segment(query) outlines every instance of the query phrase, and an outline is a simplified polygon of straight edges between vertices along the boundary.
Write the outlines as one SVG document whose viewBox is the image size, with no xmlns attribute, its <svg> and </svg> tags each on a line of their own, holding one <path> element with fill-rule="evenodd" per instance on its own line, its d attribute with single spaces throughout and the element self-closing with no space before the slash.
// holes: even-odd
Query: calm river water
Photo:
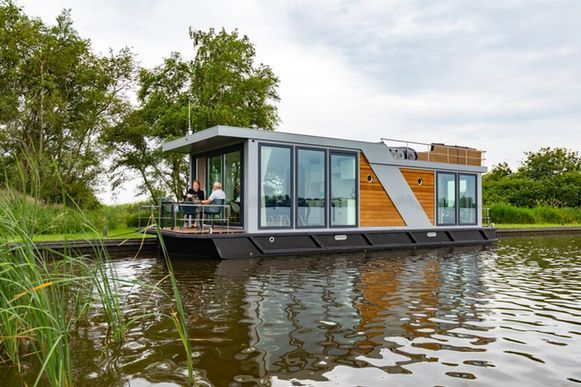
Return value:
<svg viewBox="0 0 581 387">
<path fill-rule="evenodd" d="M 237 385 L 396 385 L 431 386 L 435 385 L 546 386 L 575 385 L 581 383 L 581 236 L 564 237 L 518 238 L 502 240 L 497 246 L 386 252 L 378 252 L 366 257 L 361 254 L 231 261 L 173 261 L 188 315 L 198 382 L 216 386 Z M 75 341 L 76 377 L 80 385 L 183 385 L 186 381 L 185 355 L 172 323 L 161 314 L 171 312 L 167 298 L 142 286 L 127 286 L 122 289 L 127 318 L 138 317 L 144 313 L 155 313 L 129 330 L 127 343 L 120 347 L 107 347 L 99 324 L 79 331 Z M 114 260 L 120 278 L 152 285 L 167 275 L 162 259 Z"/>
</svg>

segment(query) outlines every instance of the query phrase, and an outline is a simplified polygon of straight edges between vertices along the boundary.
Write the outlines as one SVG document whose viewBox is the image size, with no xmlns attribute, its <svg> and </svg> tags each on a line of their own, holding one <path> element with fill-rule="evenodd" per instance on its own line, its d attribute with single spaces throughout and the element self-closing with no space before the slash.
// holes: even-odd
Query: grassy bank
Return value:
<svg viewBox="0 0 581 387">
<path fill-rule="evenodd" d="M 533 225 L 550 227 L 550 226 L 573 225 L 577 225 L 581 224 L 581 208 L 560 208 L 548 206 L 540 206 L 532 208 L 528 208 L 518 207 L 501 203 L 499 204 L 494 204 L 490 206 L 490 217 L 492 222 L 499 227 L 506 227 L 529 226 Z"/>
<path fill-rule="evenodd" d="M 145 235 L 133 227 L 126 227 L 109 230 L 106 237 L 104 237 L 102 232 L 90 231 L 79 233 L 44 234 L 33 235 L 33 241 L 37 242 L 52 241 L 58 241 L 67 240 L 71 241 L 78 240 L 87 240 L 110 239 L 146 238 L 155 238 L 155 235 L 145 234 Z"/>
<path fill-rule="evenodd" d="M 502 229 L 520 229 L 541 228 L 545 228 L 566 227 L 581 227 L 581 223 L 561 224 L 540 223 L 538 224 L 512 224 L 495 224 L 496 227 Z"/>
<path fill-rule="evenodd" d="M 16 219 L 27 219 L 25 230 L 37 238 L 43 235 L 51 236 L 70 235 L 79 235 L 79 239 L 84 233 L 90 235 L 92 240 L 96 236 L 101 235 L 104 228 L 108 229 L 111 235 L 130 231 L 147 222 L 150 211 L 142 207 L 144 203 L 137 203 L 117 205 L 103 205 L 91 210 L 82 210 L 73 205 L 66 206 L 62 205 L 48 205 L 29 196 L 11 190 L 3 189 L 0 193 L 0 198 Z"/>
</svg>

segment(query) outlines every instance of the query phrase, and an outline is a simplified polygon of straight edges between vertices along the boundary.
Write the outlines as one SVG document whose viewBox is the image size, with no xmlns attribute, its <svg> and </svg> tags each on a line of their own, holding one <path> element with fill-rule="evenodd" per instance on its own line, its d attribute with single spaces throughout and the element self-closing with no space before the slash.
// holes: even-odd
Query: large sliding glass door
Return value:
<svg viewBox="0 0 581 387">
<path fill-rule="evenodd" d="M 357 202 L 358 198 L 357 179 L 357 154 L 331 152 L 330 160 L 331 190 L 330 194 L 331 198 L 330 223 L 331 227 L 340 227 L 357 226 Z"/>
<path fill-rule="evenodd" d="M 200 179 L 206 179 L 200 183 L 205 186 L 207 198 L 211 193 L 214 182 L 220 182 L 225 193 L 226 197 L 226 204 L 230 205 L 231 224 L 242 224 L 242 157 L 241 146 L 210 153 L 205 159 L 205 172 L 204 176 L 200 175 Z"/>
<path fill-rule="evenodd" d="M 259 200 L 259 228 L 292 228 L 293 223 L 292 216 L 292 175 L 292 147 L 288 146 L 271 145 L 261 144 L 259 148 L 260 174 L 259 187 L 260 191 Z"/>
<path fill-rule="evenodd" d="M 456 224 L 456 175 L 453 173 L 449 173 L 437 172 L 437 225 L 452 225 Z"/>
<path fill-rule="evenodd" d="M 437 172 L 437 225 L 475 225 L 478 223 L 477 214 L 477 177 L 473 174 L 469 174 L 446 172 Z"/>
<path fill-rule="evenodd" d="M 458 174 L 458 189 L 459 223 L 462 225 L 472 225 L 477 224 L 477 208 L 476 185 L 476 175 L 468 174 Z"/>
<path fill-rule="evenodd" d="M 316 149 L 297 148 L 296 153 L 296 173 L 297 207 L 296 226 L 299 228 L 305 228 L 326 227 L 326 150 Z"/>
<path fill-rule="evenodd" d="M 258 227 L 264 229 L 290 229 L 357 227 L 358 223 L 358 153 L 288 145 L 261 143 L 259 147 L 259 196 Z"/>
</svg>

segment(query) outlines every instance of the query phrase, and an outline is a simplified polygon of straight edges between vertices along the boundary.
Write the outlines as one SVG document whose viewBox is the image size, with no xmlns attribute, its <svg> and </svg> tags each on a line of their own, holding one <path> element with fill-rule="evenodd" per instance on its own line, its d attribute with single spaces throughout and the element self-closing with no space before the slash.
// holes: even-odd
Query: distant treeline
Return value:
<svg viewBox="0 0 581 387">
<path fill-rule="evenodd" d="M 505 162 L 494 166 L 491 171 L 483 176 L 483 200 L 485 205 L 491 205 L 497 203 L 504 203 L 519 207 L 526 207 L 531 208 L 537 206 L 568 207 L 581 207 L 581 158 L 578 152 L 561 148 L 543 148 L 536 152 L 526 152 L 525 159 L 514 172 Z"/>
<path fill-rule="evenodd" d="M 570 223 L 581 223 L 581 158 L 578 152 L 561 148 L 543 148 L 536 152 L 527 152 L 525 159 L 514 172 L 505 162 L 494 166 L 491 171 L 483 176 L 483 200 L 485 207 L 490 207 L 490 215 L 493 222 L 498 223 L 528 224 L 539 223 L 563 224 Z"/>
</svg>

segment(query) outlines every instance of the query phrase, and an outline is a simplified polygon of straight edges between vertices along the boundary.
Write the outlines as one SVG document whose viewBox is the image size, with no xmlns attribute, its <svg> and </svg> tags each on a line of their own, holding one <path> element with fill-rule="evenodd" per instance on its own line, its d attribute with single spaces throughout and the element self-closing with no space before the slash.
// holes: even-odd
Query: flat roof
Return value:
<svg viewBox="0 0 581 387">
<path fill-rule="evenodd" d="M 166 152 L 189 153 L 197 153 L 242 142 L 246 140 L 255 140 L 302 144 L 307 145 L 329 146 L 338 148 L 353 149 L 361 149 L 361 146 L 372 144 L 382 144 L 382 141 L 374 142 L 369 142 L 345 139 L 291 133 L 268 130 L 254 129 L 219 125 L 167 142 L 162 145 L 162 151 Z"/>
</svg>

